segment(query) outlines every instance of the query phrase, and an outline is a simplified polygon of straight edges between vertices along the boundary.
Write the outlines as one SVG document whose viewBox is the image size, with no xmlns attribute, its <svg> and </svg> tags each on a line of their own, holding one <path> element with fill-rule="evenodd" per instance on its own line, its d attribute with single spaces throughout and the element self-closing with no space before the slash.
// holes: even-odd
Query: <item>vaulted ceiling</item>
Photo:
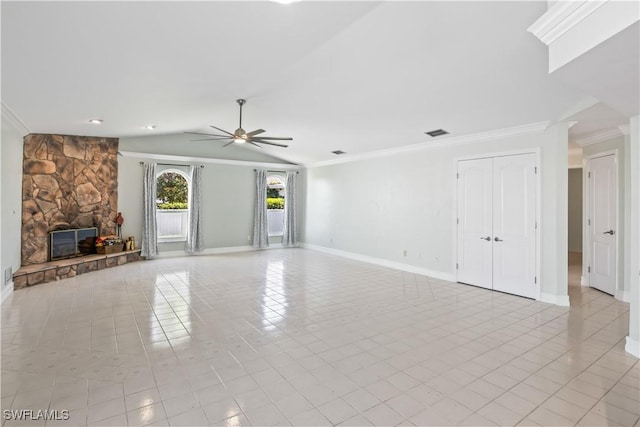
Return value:
<svg viewBox="0 0 640 427">
<path fill-rule="evenodd" d="M 297 163 L 311 163 L 335 158 L 331 151 L 339 149 L 354 154 L 430 141 L 424 132 L 441 128 L 456 136 L 559 119 L 587 94 L 547 71 L 547 49 L 526 29 L 547 10 L 547 2 L 302 2 L 286 5 L 270 2 L 20 2 L 2 1 L 2 103 L 33 132 L 129 137 L 211 130 L 209 124 L 233 131 L 238 125 L 236 98 L 246 98 L 243 126 L 247 131 L 263 127 L 269 135 L 294 137 L 289 148 L 265 147 L 263 152 Z M 219 142 L 191 142 L 180 134 L 175 155 L 187 144 L 196 144 L 198 154 L 215 156 Z M 606 125 L 625 116 L 605 109 Z M 88 123 L 91 118 L 104 119 L 102 126 Z M 145 125 L 157 125 L 152 132 Z"/>
</svg>

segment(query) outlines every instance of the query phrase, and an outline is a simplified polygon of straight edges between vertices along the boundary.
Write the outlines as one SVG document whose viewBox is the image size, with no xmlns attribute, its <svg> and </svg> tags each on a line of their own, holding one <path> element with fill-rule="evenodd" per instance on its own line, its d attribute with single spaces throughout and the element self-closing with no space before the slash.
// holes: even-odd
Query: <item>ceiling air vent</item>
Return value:
<svg viewBox="0 0 640 427">
<path fill-rule="evenodd" d="M 345 154 L 347 153 L 341 150 L 336 150 L 331 152 L 334 154 L 339 155 Z"/>
<path fill-rule="evenodd" d="M 425 133 L 432 137 L 435 137 L 445 135 L 450 133 L 442 129 L 438 129 L 436 130 L 430 131 Z"/>
</svg>

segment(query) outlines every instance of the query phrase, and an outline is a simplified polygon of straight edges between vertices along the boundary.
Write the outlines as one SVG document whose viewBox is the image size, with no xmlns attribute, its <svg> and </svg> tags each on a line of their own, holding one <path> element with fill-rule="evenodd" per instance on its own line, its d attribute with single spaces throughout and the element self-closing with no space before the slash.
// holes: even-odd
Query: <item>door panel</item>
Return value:
<svg viewBox="0 0 640 427">
<path fill-rule="evenodd" d="M 536 189 L 535 170 L 536 158 L 535 154 L 498 157 L 494 158 L 493 229 L 494 236 L 493 253 L 493 289 L 535 299 L 536 288 L 535 277 L 535 217 Z"/>
<path fill-rule="evenodd" d="M 458 161 L 458 281 L 474 285 L 532 298 L 536 298 L 535 268 L 536 240 L 535 236 L 536 190 L 535 168 L 536 154 L 519 155 Z"/>
<path fill-rule="evenodd" d="M 491 216 L 492 159 L 477 159 L 458 162 L 458 281 L 491 289 L 492 285 L 491 249 L 492 245 L 491 238 L 492 217 Z M 485 240 L 488 236 L 489 240 Z"/>
<path fill-rule="evenodd" d="M 590 231 L 591 252 L 590 273 L 589 282 L 591 286 L 610 294 L 615 295 L 616 267 L 616 218 L 617 214 L 616 197 L 617 186 L 615 156 L 609 155 L 590 160 L 589 196 L 590 209 L 589 214 L 591 222 Z"/>
<path fill-rule="evenodd" d="M 608 277 L 612 275 L 611 266 L 612 251 L 610 245 L 601 243 L 596 241 L 593 246 L 593 259 L 592 272 L 596 275 L 603 275 Z"/>
</svg>

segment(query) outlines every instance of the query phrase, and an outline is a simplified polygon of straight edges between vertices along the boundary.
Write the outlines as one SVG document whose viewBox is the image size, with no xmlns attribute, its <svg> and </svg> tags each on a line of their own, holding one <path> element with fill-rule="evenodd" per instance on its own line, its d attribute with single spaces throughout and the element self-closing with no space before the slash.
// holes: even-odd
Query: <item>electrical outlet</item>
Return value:
<svg viewBox="0 0 640 427">
<path fill-rule="evenodd" d="M 4 284 L 11 282 L 12 278 L 12 267 L 9 267 L 4 270 Z"/>
<path fill-rule="evenodd" d="M 250 241 L 251 240 L 251 236 L 249 234 L 247 237 L 247 241 Z"/>
<path fill-rule="evenodd" d="M 407 251 L 405 248 L 403 251 L 403 256 L 406 257 L 407 255 Z"/>
</svg>

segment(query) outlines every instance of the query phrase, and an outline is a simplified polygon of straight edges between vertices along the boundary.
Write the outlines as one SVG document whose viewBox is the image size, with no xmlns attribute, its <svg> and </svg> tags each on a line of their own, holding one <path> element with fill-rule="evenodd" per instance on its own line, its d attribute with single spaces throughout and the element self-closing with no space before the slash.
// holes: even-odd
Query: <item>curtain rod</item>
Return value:
<svg viewBox="0 0 640 427">
<path fill-rule="evenodd" d="M 288 171 L 276 170 L 268 170 L 265 172 L 280 173 L 285 173 Z M 296 174 L 300 173 L 298 172 L 300 171 L 296 171 Z M 254 171 L 257 171 L 257 169 L 254 169 Z"/>
<path fill-rule="evenodd" d="M 193 166 L 191 165 L 179 164 L 161 163 L 156 163 L 157 165 L 164 166 L 179 166 L 184 167 Z M 140 161 L 139 164 L 142 165 L 146 162 Z M 202 168 L 206 167 L 204 165 L 200 165 L 201 169 Z"/>
</svg>

